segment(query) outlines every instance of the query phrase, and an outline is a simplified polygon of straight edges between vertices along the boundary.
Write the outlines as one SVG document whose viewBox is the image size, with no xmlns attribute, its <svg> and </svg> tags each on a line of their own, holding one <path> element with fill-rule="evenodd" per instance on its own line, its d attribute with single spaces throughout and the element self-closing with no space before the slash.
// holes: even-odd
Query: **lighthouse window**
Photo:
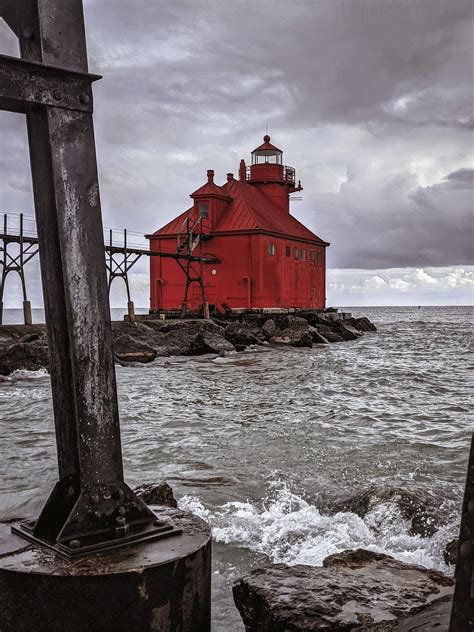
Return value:
<svg viewBox="0 0 474 632">
<path fill-rule="evenodd" d="M 318 263 L 321 263 L 322 261 L 322 251 L 320 248 L 318 251 Z"/>
<path fill-rule="evenodd" d="M 306 261 L 306 249 L 304 248 L 302 248 L 301 253 L 301 259 L 302 261 Z"/>
<path fill-rule="evenodd" d="M 276 253 L 276 249 L 275 244 L 271 243 L 269 244 L 268 245 L 268 254 L 272 256 L 274 256 Z"/>
<path fill-rule="evenodd" d="M 310 261 L 313 265 L 315 262 L 315 252 L 314 250 L 310 250 Z"/>
<path fill-rule="evenodd" d="M 286 256 L 289 257 L 291 256 L 291 248 L 290 246 L 286 246 Z"/>
<path fill-rule="evenodd" d="M 297 260 L 299 259 L 299 248 L 295 247 L 294 250 L 294 259 Z"/>
<path fill-rule="evenodd" d="M 203 203 L 199 204 L 199 217 L 201 217 L 207 219 L 208 217 L 208 204 L 206 203 Z"/>
</svg>

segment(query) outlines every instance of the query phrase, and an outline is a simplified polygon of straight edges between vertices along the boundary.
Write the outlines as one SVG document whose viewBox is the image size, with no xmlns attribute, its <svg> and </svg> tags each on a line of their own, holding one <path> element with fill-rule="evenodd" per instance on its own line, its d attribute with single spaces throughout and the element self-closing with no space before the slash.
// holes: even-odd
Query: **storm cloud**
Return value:
<svg viewBox="0 0 474 632">
<path fill-rule="evenodd" d="M 150 233 L 188 205 L 188 195 L 204 181 L 206 169 L 215 168 L 217 181 L 223 182 L 227 171 L 237 172 L 239 160 L 259 144 L 267 126 L 273 142 L 284 150 L 284 162 L 294 166 L 303 185 L 302 200 L 292 202 L 292 212 L 331 244 L 328 259 L 331 268 L 373 270 L 473 265 L 473 126 L 473 3 L 462 0 L 385 0 L 252 1 L 219 2 L 215 1 L 84 0 L 91 70 L 105 77 L 95 85 L 95 119 L 104 223 Z M 33 211 L 24 124 L 19 115 L 1 113 L 0 124 L 2 137 L 0 209 Z M 17 55 L 16 42 L 5 25 L 0 24 L 0 51 Z"/>
</svg>

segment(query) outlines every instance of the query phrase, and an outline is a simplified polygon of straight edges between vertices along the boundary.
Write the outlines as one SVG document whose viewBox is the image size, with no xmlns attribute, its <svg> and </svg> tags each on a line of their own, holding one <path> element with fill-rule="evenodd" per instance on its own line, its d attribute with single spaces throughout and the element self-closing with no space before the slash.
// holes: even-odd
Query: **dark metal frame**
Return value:
<svg viewBox="0 0 474 632">
<path fill-rule="evenodd" d="M 187 220 L 185 235 L 179 234 L 176 253 L 153 251 L 128 245 L 128 237 L 127 228 L 122 231 L 123 237 L 122 244 L 118 245 L 113 243 L 113 230 L 109 228 L 109 243 L 105 245 L 106 258 L 105 262 L 108 273 L 108 293 L 115 278 L 121 278 L 125 283 L 128 305 L 132 304 L 129 280 L 129 272 L 142 256 L 168 258 L 175 259 L 185 274 L 187 281 L 183 305 L 187 304 L 188 289 L 191 283 L 196 282 L 200 284 L 204 305 L 205 301 L 205 294 L 202 273 L 202 264 L 216 264 L 221 261 L 212 254 L 193 255 L 193 250 L 202 238 L 202 221 L 194 222 Z M 25 310 L 25 306 L 27 302 L 26 282 L 24 266 L 38 253 L 38 237 L 34 234 L 25 235 L 23 229 L 23 214 L 19 213 L 19 230 L 9 230 L 8 225 L 9 214 L 4 213 L 3 218 L 4 231 L 0 235 L 0 253 L 4 253 L 1 261 L 2 273 L 0 277 L 0 326 L 2 323 L 3 307 L 2 303 L 4 294 L 5 279 L 10 272 L 17 271 L 21 278 L 24 300 L 25 324 L 31 324 L 31 309 Z M 8 253 L 9 244 L 20 244 L 20 253 L 14 256 Z M 199 271 L 194 270 L 194 264 L 200 264 Z"/>
<path fill-rule="evenodd" d="M 4 296 L 6 279 L 10 273 L 15 272 L 19 275 L 22 288 L 25 323 L 30 325 L 31 317 L 31 313 L 27 296 L 27 290 L 25 274 L 25 265 L 38 253 L 37 240 L 24 236 L 23 219 L 23 213 L 19 214 L 19 227 L 18 234 L 9 234 L 8 229 L 8 217 L 5 213 L 3 224 L 3 233 L 0 233 L 0 241 L 3 245 L 0 247 L 1 259 L 0 264 L 2 267 L 0 282 L 0 326 L 3 321 L 3 300 Z M 14 254 L 8 249 L 13 245 L 18 245 L 18 251 Z"/>
<path fill-rule="evenodd" d="M 50 368 L 57 448 L 59 479 L 37 521 L 14 526 L 14 531 L 28 539 L 54 549 L 62 556 L 72 557 L 136 542 L 181 533 L 171 525 L 157 521 L 155 514 L 132 491 L 124 481 L 110 316 L 92 114 L 93 104 L 91 84 L 99 78 L 88 71 L 82 0 L 0 0 L 0 14 L 19 37 L 21 59 L 0 56 L 0 109 L 26 113 L 45 312 L 50 354 Z"/>
</svg>

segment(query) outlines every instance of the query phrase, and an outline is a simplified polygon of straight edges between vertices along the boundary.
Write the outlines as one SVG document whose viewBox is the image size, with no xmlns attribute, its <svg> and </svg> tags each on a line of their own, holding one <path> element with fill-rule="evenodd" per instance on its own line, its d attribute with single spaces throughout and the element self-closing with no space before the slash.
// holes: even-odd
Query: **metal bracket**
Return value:
<svg viewBox="0 0 474 632">
<path fill-rule="evenodd" d="M 108 532 L 97 534 L 88 534 L 80 540 L 71 540 L 68 544 L 54 543 L 34 535 L 35 521 L 26 521 L 11 527 L 12 532 L 35 544 L 46 547 L 55 552 L 64 559 L 73 559 L 97 553 L 101 553 L 136 544 L 165 538 L 181 534 L 182 530 L 167 522 L 162 521 L 157 518 L 152 524 L 148 523 L 131 528 L 127 534 L 123 535 L 118 534 L 113 540 Z"/>
<path fill-rule="evenodd" d="M 0 55 L 0 109 L 24 113 L 26 108 L 26 104 L 37 105 L 44 105 L 77 111 L 93 112 L 93 102 L 91 84 L 101 78 L 102 76 L 83 72 L 74 71 L 41 63 L 28 61 L 15 57 Z"/>
<path fill-rule="evenodd" d="M 110 550 L 137 543 L 181 534 L 182 530 L 175 527 L 171 522 L 159 519 L 149 507 L 123 482 L 118 482 L 112 485 L 102 485 L 93 487 L 78 493 L 72 479 L 57 483 L 38 519 L 26 521 L 13 526 L 11 531 L 32 542 L 51 549 L 61 556 L 68 559 Z"/>
</svg>

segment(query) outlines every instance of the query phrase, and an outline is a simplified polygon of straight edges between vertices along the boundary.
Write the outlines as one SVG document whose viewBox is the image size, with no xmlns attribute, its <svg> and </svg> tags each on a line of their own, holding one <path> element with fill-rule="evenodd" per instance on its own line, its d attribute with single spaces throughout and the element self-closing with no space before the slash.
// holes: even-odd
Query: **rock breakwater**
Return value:
<svg viewBox="0 0 474 632">
<path fill-rule="evenodd" d="M 217 354 L 244 350 L 251 345 L 284 345 L 296 347 L 311 347 L 315 344 L 325 344 L 355 340 L 366 332 L 377 330 L 368 318 L 351 318 L 344 320 L 334 320 L 320 313 L 305 312 L 297 315 L 275 315 L 270 318 L 263 314 L 243 315 L 239 318 L 164 320 L 148 319 L 131 323 L 123 321 L 113 323 L 114 353 L 117 361 L 124 364 L 152 362 L 156 357 L 201 355 L 210 353 Z M 8 375 L 16 370 L 36 370 L 48 367 L 49 361 L 47 337 L 45 325 L 7 325 L 0 327 L 0 375 Z"/>
</svg>

